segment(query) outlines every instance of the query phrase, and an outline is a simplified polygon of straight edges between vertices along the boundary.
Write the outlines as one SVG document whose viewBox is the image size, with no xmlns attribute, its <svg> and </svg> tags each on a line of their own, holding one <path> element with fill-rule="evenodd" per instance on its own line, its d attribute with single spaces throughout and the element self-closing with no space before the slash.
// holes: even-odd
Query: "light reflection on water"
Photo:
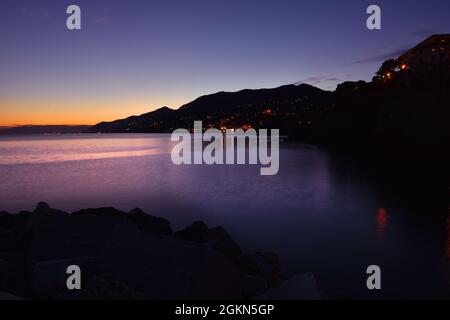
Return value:
<svg viewBox="0 0 450 320">
<path fill-rule="evenodd" d="M 0 142 L 0 165 L 46 163 L 67 161 L 103 159 L 142 156 L 146 155 L 159 154 L 168 151 L 164 144 L 160 145 L 160 140 L 137 136 L 133 139 L 100 138 L 94 139 L 88 136 L 80 138 L 75 135 L 62 136 L 50 136 L 34 136 L 28 140 L 18 136 Z"/>
<path fill-rule="evenodd" d="M 376 230 L 378 237 L 382 239 L 384 237 L 387 224 L 388 216 L 386 209 L 382 208 L 379 208 L 377 211 L 377 221 Z"/>
</svg>

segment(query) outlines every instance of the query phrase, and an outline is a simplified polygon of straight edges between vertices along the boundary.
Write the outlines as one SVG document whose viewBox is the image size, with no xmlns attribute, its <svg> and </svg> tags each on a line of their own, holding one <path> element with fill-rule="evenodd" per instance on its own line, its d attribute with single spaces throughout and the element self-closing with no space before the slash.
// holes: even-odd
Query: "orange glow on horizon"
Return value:
<svg viewBox="0 0 450 320">
<path fill-rule="evenodd" d="M 92 102 L 82 101 L 73 102 L 61 101 L 54 99 L 45 99 L 15 98 L 10 100 L 4 99 L 0 100 L 0 126 L 10 127 L 28 125 L 94 125 L 103 121 L 111 121 L 145 113 L 150 112 L 164 106 L 163 99 L 159 99 L 152 102 L 150 107 L 145 98 L 125 99 L 92 99 Z M 178 106 L 182 104 L 181 102 L 171 98 L 172 105 Z"/>
<path fill-rule="evenodd" d="M 109 121 L 109 119 L 90 117 L 87 115 L 70 115 L 63 117 L 59 115 L 49 115 L 45 114 L 39 115 L 29 115 L 19 114 L 12 116 L 0 114 L 0 126 L 9 127 L 14 127 L 28 125 L 93 125 L 99 122 L 104 121 Z"/>
<path fill-rule="evenodd" d="M 111 121 L 127 117 L 131 115 L 119 114 L 105 116 L 107 115 L 83 114 L 39 114 L 35 115 L 31 114 L 22 114 L 8 115 L 0 114 L 0 126 L 11 127 L 29 125 L 94 125 L 103 121 Z"/>
</svg>

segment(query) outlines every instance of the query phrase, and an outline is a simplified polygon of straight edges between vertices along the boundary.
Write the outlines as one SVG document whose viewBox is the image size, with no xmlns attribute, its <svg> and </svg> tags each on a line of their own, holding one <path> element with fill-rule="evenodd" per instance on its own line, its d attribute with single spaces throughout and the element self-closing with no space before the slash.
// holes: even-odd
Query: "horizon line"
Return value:
<svg viewBox="0 0 450 320">
<path fill-rule="evenodd" d="M 138 116 L 148 113 L 153 112 L 162 108 L 168 108 L 172 110 L 177 110 L 186 105 L 202 97 L 203 97 L 220 93 L 238 93 L 242 91 L 251 90 L 267 90 L 276 89 L 288 86 L 296 86 L 307 85 L 323 91 L 332 92 L 336 90 L 329 90 L 323 89 L 318 87 L 313 84 L 308 83 L 303 81 L 293 82 L 285 84 L 272 87 L 249 88 L 245 88 L 233 91 L 218 91 L 211 93 L 204 94 L 195 98 L 188 102 L 184 103 L 177 108 L 173 108 L 166 105 L 161 106 L 149 111 L 140 114 L 128 115 L 122 118 L 116 118 L 112 120 L 102 120 L 102 121 L 90 124 L 59 124 L 61 123 L 53 124 L 32 124 L 28 123 L 24 124 L 0 124 L 0 129 L 4 129 L 21 127 L 32 126 L 36 127 L 37 126 L 94 126 L 102 122 L 110 122 L 118 120 L 123 120 L 129 117 Z M 362 81 L 360 80 L 354 80 L 357 81 Z M 343 81 L 342 83 L 347 81 Z"/>
</svg>

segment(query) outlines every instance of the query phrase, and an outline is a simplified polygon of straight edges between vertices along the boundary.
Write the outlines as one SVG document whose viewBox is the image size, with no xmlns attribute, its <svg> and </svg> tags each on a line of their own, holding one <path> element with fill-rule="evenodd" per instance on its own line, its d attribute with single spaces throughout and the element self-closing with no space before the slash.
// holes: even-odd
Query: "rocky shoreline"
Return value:
<svg viewBox="0 0 450 320">
<path fill-rule="evenodd" d="M 15 213 L 0 212 L 0 299 L 20 298 L 27 299 L 319 299 L 320 295 L 314 277 L 309 274 L 299 275 L 287 280 L 282 276 L 281 265 L 277 255 L 269 252 L 259 252 L 252 254 L 244 254 L 238 245 L 223 227 L 209 228 L 205 223 L 198 221 L 186 228 L 178 231 L 173 230 L 168 220 L 146 214 L 138 208 L 127 213 L 113 208 L 85 209 L 70 213 L 51 208 L 48 204 L 40 202 L 34 211 Z M 66 286 L 66 268 L 70 265 L 78 265 L 82 271 L 82 290 L 68 290 Z"/>
</svg>

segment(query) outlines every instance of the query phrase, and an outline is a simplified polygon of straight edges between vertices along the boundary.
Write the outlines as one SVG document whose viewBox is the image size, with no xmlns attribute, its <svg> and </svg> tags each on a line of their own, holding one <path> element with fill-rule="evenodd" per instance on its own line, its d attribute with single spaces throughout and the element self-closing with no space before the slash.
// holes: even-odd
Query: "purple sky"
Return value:
<svg viewBox="0 0 450 320">
<path fill-rule="evenodd" d="M 133 114 L 140 114 L 164 105 L 175 108 L 201 95 L 221 91 L 233 91 L 245 88 L 273 87 L 289 83 L 306 82 L 327 90 L 333 90 L 337 83 L 347 80 L 369 80 L 384 60 L 419 42 L 433 33 L 450 33 L 450 0 L 409 1 L 403 0 L 378 1 L 342 0 L 338 1 L 230 0 L 223 1 L 81 0 L 42 0 L 38 1 L 2 0 L 0 4 L 0 125 L 31 123 L 92 123 Z M 82 31 L 70 31 L 66 29 L 66 7 L 71 4 L 80 5 L 82 12 Z M 366 7 L 371 4 L 378 4 L 382 10 L 382 31 L 369 31 L 366 27 Z"/>
</svg>

